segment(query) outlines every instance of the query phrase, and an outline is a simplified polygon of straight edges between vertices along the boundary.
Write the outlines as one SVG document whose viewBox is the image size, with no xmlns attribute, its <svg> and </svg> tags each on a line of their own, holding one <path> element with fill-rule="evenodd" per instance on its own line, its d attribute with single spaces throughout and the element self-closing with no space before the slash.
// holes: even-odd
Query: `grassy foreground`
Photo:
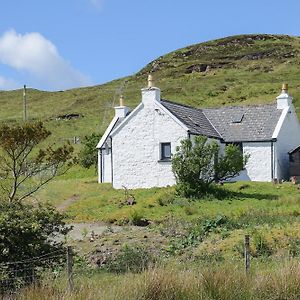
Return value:
<svg viewBox="0 0 300 300">
<path fill-rule="evenodd" d="M 126 205 L 124 190 L 115 190 L 108 184 L 98 184 L 93 170 L 86 171 L 76 167 L 73 171 L 55 180 L 36 195 L 38 199 L 51 202 L 67 213 L 69 223 L 104 223 L 127 226 L 136 225 L 141 220 L 147 220 L 150 224 L 150 228 L 144 229 L 170 240 L 166 250 L 177 253 L 187 253 L 187 245 L 192 245 L 192 253 L 193 259 L 203 261 L 217 261 L 234 257 L 241 257 L 244 234 L 251 234 L 252 252 L 256 255 L 277 256 L 285 255 L 294 257 L 300 255 L 300 195 L 298 187 L 287 182 L 277 185 L 269 183 L 241 182 L 226 184 L 221 189 L 226 195 L 222 200 L 215 196 L 208 196 L 202 199 L 187 199 L 176 196 L 174 187 L 133 190 L 128 192 L 134 194 L 136 205 Z M 134 236 L 136 231 L 131 233 L 128 230 L 118 236 L 105 237 L 112 240 L 117 239 L 126 242 L 127 235 Z M 95 242 L 100 244 L 104 242 L 104 235 Z M 139 243 L 139 238 L 134 238 L 135 243 Z M 87 240 L 88 248 L 92 247 Z M 199 235 L 202 240 L 199 244 Z M 154 244 L 157 238 L 153 237 Z M 150 233 L 144 233 L 150 237 Z"/>
<path fill-rule="evenodd" d="M 154 222 L 158 223 L 170 216 L 187 220 L 211 218 L 219 214 L 237 219 L 244 218 L 249 218 L 258 225 L 265 223 L 290 223 L 297 220 L 300 213 L 300 195 L 298 187 L 287 182 L 279 185 L 274 185 L 270 183 L 246 182 L 241 182 L 225 184 L 222 188 L 222 193 L 228 193 L 222 199 L 216 195 L 208 196 L 202 199 L 188 199 L 175 196 L 175 187 L 132 190 L 128 192 L 133 195 L 136 201 L 135 205 L 126 205 L 126 198 L 124 190 L 114 190 L 110 184 L 98 184 L 94 169 L 86 170 L 76 166 L 72 171 L 56 179 L 36 194 L 36 198 L 43 201 L 47 201 L 66 211 L 69 216 L 69 220 L 73 222 L 89 222 L 102 221 L 121 225 L 129 223 L 133 215 L 137 214 L 142 217 Z"/>
<path fill-rule="evenodd" d="M 29 300 L 36 300 L 41 299 L 41 294 L 43 299 L 62 299 L 67 300 L 72 299 L 97 299 L 110 300 L 114 299 L 143 300 L 172 300 L 180 299 L 227 300 L 257 300 L 261 299 L 276 300 L 282 300 L 284 299 L 295 300 L 300 298 L 300 265 L 296 262 L 289 261 L 270 267 L 263 266 L 246 275 L 240 266 L 231 264 L 198 268 L 185 268 L 177 266 L 169 267 L 154 267 L 140 274 L 110 275 L 104 273 L 100 273 L 92 275 L 81 275 L 76 278 L 74 293 L 69 293 L 61 278 L 54 282 L 48 282 L 46 281 L 39 286 L 25 289 L 16 299 Z"/>
</svg>

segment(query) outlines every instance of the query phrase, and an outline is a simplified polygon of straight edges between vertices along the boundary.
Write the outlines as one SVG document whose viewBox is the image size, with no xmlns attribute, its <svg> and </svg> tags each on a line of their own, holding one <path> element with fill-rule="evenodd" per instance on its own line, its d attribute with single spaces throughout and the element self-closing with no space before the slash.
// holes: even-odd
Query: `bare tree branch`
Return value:
<svg viewBox="0 0 300 300">
<path fill-rule="evenodd" d="M 21 201 L 34 193 L 55 177 L 66 172 L 70 167 L 73 161 L 72 153 L 74 148 L 67 144 L 55 149 L 50 148 L 42 149 L 37 146 L 46 139 L 51 133 L 45 129 L 40 121 L 35 123 L 28 123 L 10 127 L 5 125 L 0 128 L 0 149 L 1 153 L 0 172 L 0 177 L 5 179 L 5 184 L 0 184 L 2 190 L 7 196 L 10 202 L 17 200 Z"/>
</svg>

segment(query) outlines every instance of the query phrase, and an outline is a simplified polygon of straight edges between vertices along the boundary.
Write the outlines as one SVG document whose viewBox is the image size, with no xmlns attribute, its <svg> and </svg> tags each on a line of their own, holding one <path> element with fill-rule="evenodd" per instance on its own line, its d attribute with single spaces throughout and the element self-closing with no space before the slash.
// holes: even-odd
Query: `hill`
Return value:
<svg viewBox="0 0 300 300">
<path fill-rule="evenodd" d="M 224 105 L 244 105 L 256 103 L 271 103 L 278 94 L 282 83 L 287 81 L 290 86 L 290 94 L 294 96 L 296 108 L 300 108 L 300 84 L 298 80 L 300 76 L 300 38 L 282 35 L 274 35 L 259 34 L 234 36 L 189 46 L 164 55 L 151 62 L 136 74 L 101 85 L 64 91 L 48 92 L 32 89 L 28 89 L 28 113 L 30 119 L 42 119 L 53 133 L 52 142 L 71 138 L 75 136 L 81 137 L 92 132 L 103 133 L 114 113 L 112 107 L 118 103 L 119 94 L 124 93 L 127 106 L 134 107 L 140 102 L 140 89 L 146 85 L 146 76 L 150 71 L 154 74 L 157 86 L 161 87 L 163 97 L 180 103 L 192 105 L 196 107 L 208 107 Z M 8 123 L 22 120 L 22 90 L 0 91 L 0 121 Z M 78 118 L 67 119 L 58 117 L 69 114 L 79 114 Z"/>
</svg>

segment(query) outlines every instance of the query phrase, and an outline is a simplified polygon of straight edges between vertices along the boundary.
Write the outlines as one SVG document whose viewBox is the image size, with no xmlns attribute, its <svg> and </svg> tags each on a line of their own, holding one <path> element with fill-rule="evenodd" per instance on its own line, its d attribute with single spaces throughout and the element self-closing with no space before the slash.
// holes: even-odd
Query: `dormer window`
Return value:
<svg viewBox="0 0 300 300">
<path fill-rule="evenodd" d="M 238 124 L 236 123 L 241 123 L 244 117 L 244 114 L 242 113 L 238 113 L 232 117 L 232 123 Z"/>
</svg>

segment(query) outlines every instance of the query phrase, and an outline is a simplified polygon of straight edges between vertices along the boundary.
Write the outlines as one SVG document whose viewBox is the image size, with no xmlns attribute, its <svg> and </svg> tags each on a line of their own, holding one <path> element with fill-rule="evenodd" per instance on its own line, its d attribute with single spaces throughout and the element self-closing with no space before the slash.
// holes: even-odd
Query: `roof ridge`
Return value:
<svg viewBox="0 0 300 300">
<path fill-rule="evenodd" d="M 275 106 L 276 106 L 276 103 L 268 103 L 266 104 L 262 104 L 246 105 L 233 105 L 227 106 L 227 105 L 215 107 L 210 107 L 201 109 L 204 110 L 202 111 L 209 110 L 223 109 L 228 108 L 248 108 L 261 107 L 270 106 L 268 107 Z"/>
<path fill-rule="evenodd" d="M 161 99 L 161 101 L 169 103 L 180 106 L 196 110 L 200 111 L 204 111 L 203 110 L 202 108 L 198 108 L 188 105 L 179 103 L 164 99 Z"/>
<path fill-rule="evenodd" d="M 272 106 L 276 106 L 276 104 L 275 102 L 271 103 L 260 104 L 246 105 L 226 105 L 214 107 L 201 108 L 193 107 L 194 106 L 179 103 L 165 99 L 161 99 L 161 101 L 184 107 L 200 111 L 211 110 L 221 109 L 228 108 L 240 108 L 257 107 Z"/>
</svg>

